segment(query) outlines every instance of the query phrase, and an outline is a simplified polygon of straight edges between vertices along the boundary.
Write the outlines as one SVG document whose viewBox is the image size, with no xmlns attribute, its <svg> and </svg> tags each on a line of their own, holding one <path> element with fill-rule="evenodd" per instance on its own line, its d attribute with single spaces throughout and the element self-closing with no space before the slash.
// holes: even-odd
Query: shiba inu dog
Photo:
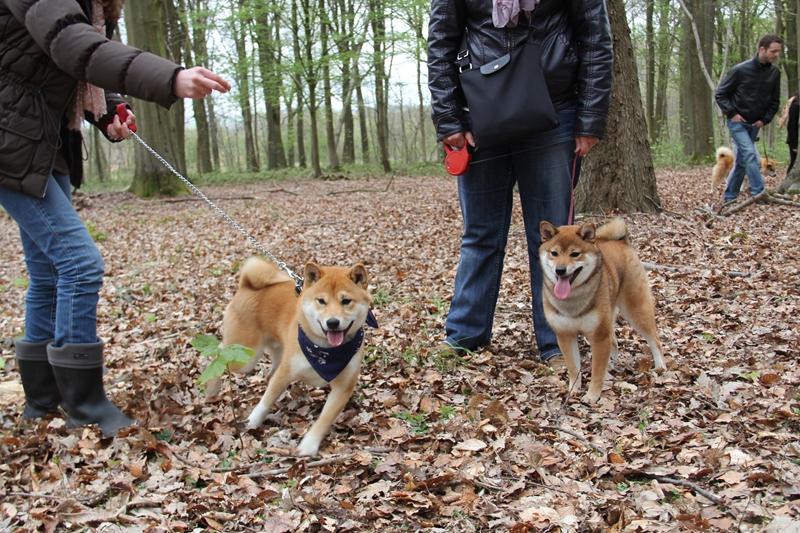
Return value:
<svg viewBox="0 0 800 533">
<path fill-rule="evenodd" d="M 543 272 L 543 302 L 546 318 L 554 330 L 567 367 L 570 391 L 577 392 L 581 386 L 578 334 L 583 334 L 591 346 L 592 356 L 592 368 L 591 383 L 583 401 L 594 404 L 600 398 L 610 359 L 616 360 L 618 347 L 613 328 L 617 310 L 647 342 L 652 352 L 655 368 L 664 368 L 662 350 L 655 325 L 654 302 L 643 265 L 628 241 L 626 228 L 622 219 L 617 218 L 598 228 L 590 222 L 579 226 L 562 226 L 558 228 L 543 220 L 540 225 L 542 243 L 538 251 Z"/>
<path fill-rule="evenodd" d="M 712 176 L 711 193 L 715 192 L 720 183 L 725 183 L 734 165 L 734 154 L 730 147 L 722 146 L 716 150 L 716 163 L 712 171 Z M 762 176 L 776 177 L 776 167 L 781 163 L 768 157 L 762 157 L 760 164 Z M 746 175 L 742 187 L 746 187 L 747 177 Z"/>
<path fill-rule="evenodd" d="M 222 346 L 239 344 L 253 349 L 257 354 L 244 366 L 233 369 L 239 372 L 252 372 L 264 350 L 271 356 L 272 364 L 265 393 L 248 418 L 248 428 L 255 428 L 261 425 L 272 406 L 293 381 L 302 380 L 315 387 L 330 385 L 331 391 L 318 419 L 302 439 L 297 449 L 299 455 L 316 456 L 323 439 L 349 399 L 358 381 L 363 354 L 363 328 L 365 324 L 378 327 L 370 308 L 372 299 L 368 292 L 368 276 L 364 265 L 357 264 L 350 268 L 338 267 L 321 267 L 313 263 L 305 264 L 303 290 L 297 295 L 294 281 L 273 262 L 251 257 L 242 268 L 237 292 L 224 312 Z M 213 396 L 218 394 L 221 382 L 216 378 L 208 382 L 208 393 Z"/>
</svg>

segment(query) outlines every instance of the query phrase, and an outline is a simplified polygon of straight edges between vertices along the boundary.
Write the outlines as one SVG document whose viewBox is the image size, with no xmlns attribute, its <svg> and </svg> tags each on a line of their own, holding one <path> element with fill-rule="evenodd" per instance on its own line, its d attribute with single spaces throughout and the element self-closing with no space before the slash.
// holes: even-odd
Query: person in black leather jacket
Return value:
<svg viewBox="0 0 800 533">
<path fill-rule="evenodd" d="M 490 341 L 512 211 L 515 184 L 519 189 L 526 232 L 530 270 L 534 327 L 540 358 L 558 369 L 564 368 L 556 337 L 545 318 L 542 303 L 542 275 L 538 259 L 540 221 L 547 220 L 558 226 L 569 223 L 572 188 L 579 172 L 580 160 L 604 134 L 610 101 L 613 59 L 611 33 L 604 0 L 432 0 L 428 42 L 428 66 L 432 113 L 438 139 L 454 148 L 475 147 L 469 113 L 459 82 L 458 58 L 465 32 L 470 61 L 474 68 L 492 61 L 523 45 L 530 34 L 539 46 L 543 73 L 560 125 L 554 130 L 489 149 L 478 148 L 466 174 L 458 177 L 459 196 L 464 225 L 455 290 L 447 320 L 445 345 L 439 349 L 474 350 Z M 502 2 L 519 4 L 519 15 L 495 25 L 497 14 Z"/>
<path fill-rule="evenodd" d="M 718 87 L 715 94 L 716 102 L 727 118 L 727 124 L 733 143 L 736 147 L 734 167 L 728 177 L 724 198 L 726 203 L 738 197 L 745 173 L 748 177 L 752 194 L 757 195 L 763 190 L 764 184 L 760 169 L 760 163 L 755 144 L 761 128 L 772 120 L 780 105 L 780 70 L 774 65 L 781 53 L 783 41 L 781 37 L 769 33 L 760 39 L 756 56 L 733 67 L 726 77 Z"/>
</svg>

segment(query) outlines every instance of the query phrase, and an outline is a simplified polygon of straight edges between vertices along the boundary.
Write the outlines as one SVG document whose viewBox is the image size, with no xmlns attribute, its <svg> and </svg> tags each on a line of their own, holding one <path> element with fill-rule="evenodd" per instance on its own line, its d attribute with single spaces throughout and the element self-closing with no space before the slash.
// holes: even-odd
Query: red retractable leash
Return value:
<svg viewBox="0 0 800 533">
<path fill-rule="evenodd" d="M 466 146 L 462 149 L 454 149 L 445 143 L 444 146 L 446 152 L 445 167 L 448 173 L 454 176 L 459 176 L 465 174 L 472 159 L 472 155 L 469 151 Z"/>
<path fill-rule="evenodd" d="M 122 122 L 126 122 L 129 112 L 128 114 L 127 103 L 121 103 L 116 106 L 116 110 L 117 114 Z M 129 125 L 128 127 L 130 131 L 135 133 L 137 130 L 135 123 L 134 125 Z"/>
</svg>

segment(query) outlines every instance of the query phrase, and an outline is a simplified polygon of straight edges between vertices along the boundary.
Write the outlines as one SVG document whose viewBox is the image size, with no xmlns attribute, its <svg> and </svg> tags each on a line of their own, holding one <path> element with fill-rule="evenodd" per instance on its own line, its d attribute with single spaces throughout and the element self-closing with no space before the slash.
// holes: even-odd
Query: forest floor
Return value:
<svg viewBox="0 0 800 533">
<path fill-rule="evenodd" d="M 290 451 L 318 415 L 326 395 L 299 382 L 290 387 L 259 431 L 237 431 L 265 389 L 263 371 L 225 381 L 223 400 L 207 403 L 197 379 L 208 363 L 189 343 L 200 334 L 220 336 L 223 309 L 236 289 L 238 264 L 255 252 L 253 246 L 203 203 L 190 198 L 143 200 L 121 192 L 77 196 L 76 203 L 105 257 L 106 277 L 99 306 L 100 335 L 106 344 L 108 397 L 142 423 L 107 440 L 95 428 L 66 429 L 62 418 L 25 422 L 12 339 L 22 334 L 26 270 L 15 224 L 0 213 L 0 531 L 337 531 L 551 531 L 686 531 L 795 532 L 800 530 L 800 335 L 799 306 L 800 209 L 772 204 L 752 206 L 707 228 L 701 211 L 717 206 L 722 192 L 709 194 L 710 168 L 657 172 L 663 213 L 623 215 L 643 262 L 691 269 L 685 272 L 649 271 L 667 370 L 650 371 L 650 353 L 645 341 L 622 322 L 616 325 L 621 355 L 610 387 L 593 407 L 567 395 L 566 384 L 539 362 L 532 331 L 527 253 L 519 206 L 515 207 L 492 342 L 486 349 L 459 359 L 441 357 L 432 349 L 441 341 L 459 255 L 461 224 L 455 179 L 443 177 L 279 182 L 203 188 L 226 212 L 277 257 L 299 272 L 309 259 L 324 265 L 366 264 L 380 328 L 366 331 L 368 351 L 358 389 L 313 460 L 293 458 Z M 602 222 L 609 213 L 587 217 Z"/>
</svg>

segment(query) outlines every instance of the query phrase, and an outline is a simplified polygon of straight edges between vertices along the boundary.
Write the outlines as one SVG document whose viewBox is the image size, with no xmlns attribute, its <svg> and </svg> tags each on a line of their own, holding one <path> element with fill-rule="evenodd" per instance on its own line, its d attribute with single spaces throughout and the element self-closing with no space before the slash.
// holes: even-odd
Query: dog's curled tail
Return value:
<svg viewBox="0 0 800 533">
<path fill-rule="evenodd" d="M 259 290 L 276 283 L 283 281 L 290 280 L 289 276 L 282 273 L 280 269 L 276 263 L 257 257 L 252 257 L 245 262 L 240 271 L 239 288 L 248 288 L 254 290 Z"/>
<path fill-rule="evenodd" d="M 626 224 L 622 218 L 614 218 L 596 229 L 596 238 L 607 240 L 623 240 L 627 239 L 628 235 Z"/>
</svg>

